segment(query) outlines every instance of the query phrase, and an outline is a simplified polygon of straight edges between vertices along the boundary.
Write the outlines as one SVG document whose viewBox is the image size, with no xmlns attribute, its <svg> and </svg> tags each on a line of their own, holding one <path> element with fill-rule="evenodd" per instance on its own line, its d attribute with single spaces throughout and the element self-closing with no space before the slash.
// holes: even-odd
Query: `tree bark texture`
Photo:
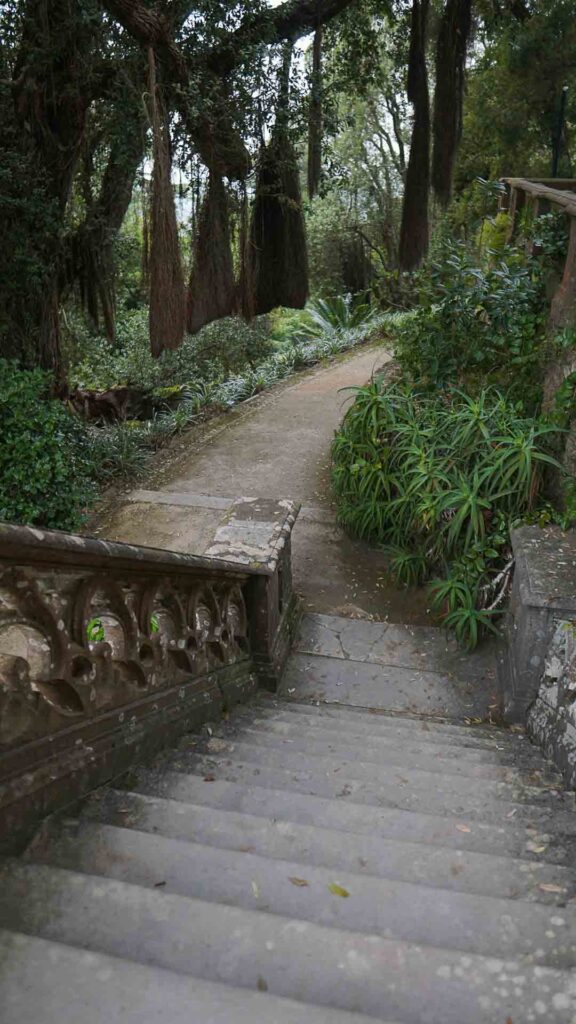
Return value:
<svg viewBox="0 0 576 1024">
<path fill-rule="evenodd" d="M 428 251 L 429 233 L 430 139 L 430 117 L 428 79 L 426 61 L 426 46 L 429 10 L 429 0 L 412 0 L 411 29 L 407 93 L 414 110 L 414 119 L 408 164 L 406 174 L 399 248 L 399 265 L 402 270 L 408 271 L 415 270 Z"/>
<path fill-rule="evenodd" d="M 451 198 L 454 167 L 457 150 L 461 136 L 466 53 L 472 22 L 472 0 L 447 0 L 440 23 L 436 51 L 436 83 L 434 100 L 433 131 L 432 186 L 441 205 L 446 208 Z"/>
</svg>

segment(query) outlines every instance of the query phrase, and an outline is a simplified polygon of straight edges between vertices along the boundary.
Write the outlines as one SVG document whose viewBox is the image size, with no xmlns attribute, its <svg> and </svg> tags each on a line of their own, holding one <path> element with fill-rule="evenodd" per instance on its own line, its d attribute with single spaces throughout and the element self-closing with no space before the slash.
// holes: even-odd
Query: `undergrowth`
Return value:
<svg viewBox="0 0 576 1024">
<path fill-rule="evenodd" d="M 356 535 L 382 546 L 388 554 L 391 575 L 402 585 L 429 584 L 432 606 L 438 611 L 444 624 L 453 629 L 460 642 L 474 648 L 483 630 L 491 630 L 510 574 L 510 528 L 529 517 L 537 518 L 545 466 L 558 465 L 551 453 L 550 440 L 557 428 L 521 414 L 517 404 L 494 388 L 483 389 L 474 398 L 455 388 L 430 393 L 405 382 L 388 384 L 381 378 L 355 390 L 356 397 L 333 443 L 333 480 L 342 524 Z"/>
</svg>

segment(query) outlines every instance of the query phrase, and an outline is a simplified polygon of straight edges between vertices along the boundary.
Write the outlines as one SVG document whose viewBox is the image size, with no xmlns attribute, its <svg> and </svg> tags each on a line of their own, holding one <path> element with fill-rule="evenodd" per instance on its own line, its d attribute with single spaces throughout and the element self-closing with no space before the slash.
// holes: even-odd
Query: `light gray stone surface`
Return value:
<svg viewBox="0 0 576 1024">
<path fill-rule="evenodd" d="M 48 939 L 222 983 L 256 990 L 261 978 L 271 994 L 384 1018 L 400 1017 L 406 1024 L 494 1024 L 496 1012 L 527 1020 L 538 1004 L 555 1024 L 572 1024 L 576 1008 L 576 977 L 570 972 L 489 956 L 479 956 L 316 924 L 275 914 L 216 904 L 126 883 L 38 865 L 8 864 L 0 870 L 0 906 L 5 924 Z"/>
<path fill-rule="evenodd" d="M 441 835 L 435 847 L 433 831 L 430 843 L 412 842 L 346 831 L 342 828 L 297 823 L 284 817 L 280 821 L 211 806 L 184 803 L 138 793 L 109 790 L 98 800 L 91 801 L 84 813 L 84 821 L 95 821 L 184 841 L 192 841 L 212 847 L 284 860 L 296 860 L 302 863 L 361 873 L 366 875 L 431 885 L 446 889 L 514 899 L 534 900 L 551 904 L 565 903 L 576 888 L 576 869 L 531 859 L 508 857 L 443 846 Z M 81 842 L 87 834 L 76 821 L 66 825 Z"/>
<path fill-rule="evenodd" d="M 253 1024 L 258 1020 L 269 1024 L 302 1024 L 302 1004 L 258 992 L 216 983 L 21 934 L 0 931 L 0 984 L 2 995 L 1 1024 L 146 1024 Z M 369 1018 L 324 1007 L 310 1006 L 306 1007 L 306 1024 L 369 1024 Z"/>
<path fill-rule="evenodd" d="M 420 911 L 421 885 L 384 877 L 366 877 L 355 871 L 314 865 L 282 859 L 273 859 L 248 851 L 238 853 L 196 843 L 190 843 L 109 826 L 87 824 L 79 831 L 70 826 L 56 841 L 35 857 L 35 861 L 114 879 L 214 903 L 287 916 L 315 923 L 476 954 L 515 957 L 556 968 L 570 968 L 576 959 L 576 907 L 548 907 L 518 900 L 512 915 L 510 903 L 485 892 L 481 895 L 445 890 L 427 880 L 425 915 Z M 329 890 L 336 881 L 350 896 L 340 897 Z"/>
<path fill-rule="evenodd" d="M 48 822 L 22 859 L 0 862 L 0 920 L 17 938 L 0 936 L 8 967 L 0 971 L 12 1016 L 6 1024 L 29 1024 L 45 1001 L 45 1024 L 157 1024 L 163 1007 L 166 1021 L 238 1024 L 253 1020 L 285 1024 L 356 1024 L 356 1020 L 421 1024 L 573 1024 L 576 1019 L 576 819 L 573 796 L 561 791 L 558 777 L 522 732 L 466 723 L 461 704 L 467 664 L 436 630 L 407 630 L 371 623 L 344 624 L 317 618 L 306 621 L 292 664 L 296 685 L 290 699 L 260 695 L 219 723 L 210 723 L 122 781 L 123 787 L 96 793 L 75 819 Z M 394 678 L 435 676 L 437 688 L 451 686 L 457 714 L 423 715 L 422 693 L 415 691 L 412 711 L 301 700 L 308 684 L 300 660 L 312 658 L 329 665 L 351 687 L 351 672 L 384 673 L 390 700 Z M 74 990 L 67 1000 L 63 987 L 74 978 Z M 42 959 L 54 966 L 52 982 Z M 102 1002 L 97 994 L 109 982 Z"/>
<path fill-rule="evenodd" d="M 521 789 L 509 798 L 494 796 L 469 780 L 467 787 L 455 785 L 452 776 L 430 778 L 425 772 L 420 776 L 408 767 L 374 776 L 372 781 L 359 777 L 354 765 L 344 773 L 335 771 L 321 761 L 315 766 L 288 766 L 278 760 L 267 765 L 221 757 L 174 754 L 162 760 L 161 768 L 167 772 L 182 773 L 186 779 L 189 774 L 243 783 L 247 785 L 260 783 L 273 788 L 373 806 L 390 806 L 418 812 L 443 815 L 466 816 L 470 819 L 505 824 L 511 815 L 515 820 L 534 825 L 545 831 L 553 824 L 572 835 L 576 835 L 576 819 L 572 797 L 552 793 L 550 799 L 541 803 L 529 802 L 531 795 Z"/>
<path fill-rule="evenodd" d="M 490 700 L 495 701 L 496 673 L 495 647 L 488 643 L 472 654 L 465 654 L 437 627 L 403 625 L 384 622 L 373 622 L 319 614 L 306 614 L 303 619 L 294 657 L 284 678 L 281 695 L 366 707 L 441 715 L 456 718 L 485 716 Z"/>
</svg>

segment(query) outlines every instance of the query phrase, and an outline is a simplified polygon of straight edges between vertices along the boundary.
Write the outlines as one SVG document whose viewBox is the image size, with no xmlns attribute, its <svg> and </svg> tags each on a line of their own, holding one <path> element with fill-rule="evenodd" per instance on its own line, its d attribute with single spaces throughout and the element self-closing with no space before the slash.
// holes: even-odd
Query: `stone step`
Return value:
<svg viewBox="0 0 576 1024">
<path fill-rule="evenodd" d="M 506 825 L 513 819 L 548 831 L 557 830 L 576 836 L 576 816 L 573 809 L 573 796 L 560 794 L 542 805 L 495 797 L 484 793 L 484 787 L 463 779 L 467 785 L 460 787 L 452 785 L 454 776 L 427 776 L 404 770 L 376 777 L 375 771 L 371 780 L 357 775 L 358 765 L 353 765 L 343 773 L 322 765 L 299 767 L 290 763 L 294 760 L 288 757 L 285 764 L 274 758 L 267 764 L 215 755 L 199 755 L 191 753 L 168 753 L 157 761 L 158 769 L 195 775 L 210 781 L 215 778 L 251 785 L 262 784 L 272 788 L 372 806 L 389 806 L 419 812 L 461 817 Z"/>
<path fill-rule="evenodd" d="M 307 1024 L 369 1024 L 375 1018 L 319 1006 L 306 1005 L 265 993 L 221 984 L 158 968 L 14 932 L 0 931 L 0 988 L 2 996 L 2 1024 L 104 1024 L 194 1024 L 252 1024 L 256 1021 L 264 1021 L 268 1024 L 302 1024 L 304 1014 Z"/>
<path fill-rule="evenodd" d="M 561 785 L 561 776 L 531 749 L 528 757 L 508 753 L 469 749 L 463 754 L 461 749 L 402 742 L 398 739 L 356 737 L 338 731 L 315 727 L 302 728 L 292 724 L 269 722 L 240 723 L 234 717 L 231 722 L 212 731 L 214 735 L 235 738 L 259 747 L 282 748 L 296 752 L 341 756 L 349 762 L 362 761 L 381 765 L 410 763 L 411 767 L 430 772 L 452 773 L 477 779 L 493 779 L 509 783 L 520 782 L 537 786 L 549 783 Z"/>
<path fill-rule="evenodd" d="M 208 739 L 187 737 L 179 744 L 177 755 L 197 754 L 222 760 L 228 759 L 291 771 L 295 766 L 300 771 L 325 775 L 338 773 L 347 779 L 376 780 L 384 786 L 408 783 L 411 787 L 430 786 L 431 773 L 426 762 L 421 766 L 408 757 L 401 759 L 398 753 L 396 763 L 383 762 L 369 757 L 364 759 L 362 748 L 355 747 L 356 758 L 350 757 L 347 750 L 334 752 L 319 750 L 316 745 L 302 740 L 295 749 L 278 739 L 274 742 L 255 743 L 251 735 L 245 735 L 243 730 L 236 735 L 214 736 Z M 523 803 L 566 805 L 566 809 L 573 810 L 574 800 L 564 792 L 559 776 L 554 783 L 535 779 L 533 775 L 509 769 L 507 779 L 480 777 L 457 771 L 455 765 L 448 766 L 436 763 L 432 778 L 444 793 L 467 795 L 481 789 L 483 797 Z"/>
<path fill-rule="evenodd" d="M 402 713 L 417 712 L 454 718 L 465 714 L 465 708 L 473 715 L 479 706 L 478 693 L 472 682 L 454 681 L 447 670 L 440 672 L 429 669 L 425 662 L 417 668 L 398 665 L 349 660 L 312 654 L 301 654 L 296 651 L 291 656 L 286 666 L 279 692 L 281 696 L 296 693 L 299 699 L 317 700 L 361 708 L 379 707 Z M 494 688 L 494 681 L 490 679 L 490 687 Z"/>
<path fill-rule="evenodd" d="M 245 708 L 239 708 L 237 713 L 280 721 L 294 722 L 299 719 L 328 723 L 333 728 L 339 727 L 351 733 L 390 736 L 394 734 L 400 738 L 410 738 L 414 741 L 419 741 L 477 747 L 483 749 L 509 749 L 513 751 L 522 746 L 529 746 L 529 741 L 525 732 L 506 729 L 494 726 L 456 724 L 421 716 L 395 715 L 383 711 L 319 703 L 306 703 L 294 700 L 282 700 L 261 694 Z"/>
<path fill-rule="evenodd" d="M 465 812 L 461 817 L 435 815 L 430 812 L 419 813 L 392 807 L 372 806 L 368 813 L 365 804 L 336 799 L 330 799 L 284 789 L 275 789 L 263 776 L 258 785 L 218 779 L 214 775 L 202 776 L 140 768 L 132 784 L 138 792 L 193 804 L 241 812 L 269 819 L 321 826 L 358 834 L 447 847 L 569 865 L 574 863 L 574 839 L 572 835 L 563 835 L 556 827 L 552 833 L 510 818 L 504 825 L 472 820 Z"/>
<path fill-rule="evenodd" d="M 439 627 L 413 625 L 351 619 L 321 614 L 308 613 L 303 616 L 294 649 L 300 653 L 378 665 L 427 670 L 452 678 L 456 677 L 463 683 L 485 692 L 495 679 L 495 653 L 493 645 L 485 645 L 471 654 L 465 651 Z"/>
<path fill-rule="evenodd" d="M 62 827 L 52 840 L 34 854 L 34 863 L 41 863 L 100 876 L 202 900 L 270 913 L 322 925 L 481 955 L 514 959 L 566 970 L 576 965 L 576 910 L 468 894 L 343 871 L 285 860 L 271 859 L 255 854 L 232 851 L 101 824 L 72 822 Z M 335 893 L 330 890 L 334 885 L 342 888 Z"/>
<path fill-rule="evenodd" d="M 576 893 L 576 871 L 555 865 L 398 840 L 285 821 L 273 820 L 212 807 L 203 807 L 136 793 L 104 790 L 98 798 L 87 802 L 82 818 L 96 821 L 243 853 L 254 853 L 274 859 L 298 861 L 306 865 L 321 866 L 373 876 L 429 885 L 454 891 L 482 894 L 509 899 L 533 900 L 549 904 L 564 903 Z"/>
<path fill-rule="evenodd" d="M 375 1018 L 319 1006 L 306 1005 L 265 993 L 208 981 L 160 968 L 145 965 L 18 933 L 0 930 L 0 984 L 2 995 L 2 1024 L 104 1024 L 196 1024 L 252 1024 L 256 1021 L 264 1021 L 268 1024 L 302 1024 L 304 1013 L 307 1024 L 370 1024 Z"/>
<path fill-rule="evenodd" d="M 6 928 L 117 957 L 252 990 L 265 985 L 269 993 L 327 1007 L 415 1024 L 489 1024 L 502 1020 L 529 1021 L 537 1013 L 554 1020 L 554 1024 L 573 1024 L 576 1007 L 576 981 L 570 972 L 444 950 L 324 926 L 267 913 L 224 906 L 148 888 L 45 866 L 8 861 L 0 869 L 0 918 Z"/>
<path fill-rule="evenodd" d="M 495 729 L 495 736 L 501 736 L 503 740 L 490 743 L 484 740 L 474 741 L 475 731 L 472 726 L 465 734 L 470 740 L 465 742 L 434 734 L 432 738 L 425 732 L 421 730 L 416 734 L 403 730 L 384 729 L 379 732 L 373 732 L 355 725 L 355 719 L 345 728 L 340 721 L 328 718 L 286 714 L 268 709 L 254 708 L 249 704 L 237 706 L 228 721 L 231 725 L 258 730 L 271 735 L 300 736 L 336 739 L 350 745 L 378 749 L 388 746 L 419 752 L 431 757 L 441 757 L 456 759 L 464 757 L 471 763 L 485 763 L 508 764 L 547 769 L 553 772 L 553 765 L 543 757 L 542 752 L 532 744 L 524 733 L 516 735 L 520 742 L 507 743 L 507 732 Z M 213 731 L 213 725 L 208 728 Z"/>
</svg>

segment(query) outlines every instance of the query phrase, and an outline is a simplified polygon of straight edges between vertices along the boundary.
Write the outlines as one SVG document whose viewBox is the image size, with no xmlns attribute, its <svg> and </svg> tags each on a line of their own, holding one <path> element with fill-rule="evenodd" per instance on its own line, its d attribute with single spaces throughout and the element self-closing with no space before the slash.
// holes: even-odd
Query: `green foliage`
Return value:
<svg viewBox="0 0 576 1024">
<path fill-rule="evenodd" d="M 148 335 L 148 311 L 145 307 L 131 310 L 125 309 L 118 314 L 116 343 L 112 345 L 89 330 L 83 318 L 71 315 L 68 320 L 68 342 L 71 384 L 82 388 L 103 389 L 124 384 L 147 388 L 184 384 L 203 377 L 221 380 L 250 366 L 254 366 L 272 352 L 273 345 L 266 316 L 257 318 L 249 324 L 239 318 L 229 318 L 209 324 L 195 335 L 187 337 L 182 347 L 177 352 L 166 352 L 157 360 L 150 353 Z"/>
<path fill-rule="evenodd" d="M 48 378 L 40 371 L 20 371 L 13 362 L 0 360 L 1 379 L 0 404 L 0 519 L 16 522 L 70 530 L 77 527 L 94 493 L 92 482 L 94 459 L 87 431 L 77 418 L 60 402 L 49 397 Z"/>
<path fill-rule="evenodd" d="M 508 234 L 510 226 L 510 216 L 504 212 L 499 212 L 493 217 L 483 220 L 476 237 L 476 244 L 479 250 L 484 254 L 489 254 L 490 256 L 501 255 L 506 246 Z"/>
<path fill-rule="evenodd" d="M 490 607 L 508 551 L 510 527 L 537 509 L 544 467 L 557 464 L 549 450 L 554 427 L 522 416 L 517 406 L 495 389 L 484 389 L 474 398 L 455 388 L 433 393 L 415 390 L 406 383 L 388 385 L 376 378 L 367 386 L 354 389 L 356 396 L 333 443 L 333 477 L 341 523 L 354 534 L 383 546 L 390 556 L 390 572 L 401 584 L 414 585 L 436 576 L 430 594 L 447 627 L 452 628 L 461 642 L 473 647 L 483 631 L 491 628 L 495 608 Z"/>
<path fill-rule="evenodd" d="M 538 372 L 543 355 L 543 335 L 542 288 L 537 266 L 533 272 L 514 250 L 486 267 L 462 244 L 451 243 L 440 258 L 433 261 L 422 278 L 422 298 L 426 301 L 411 318 L 400 324 L 396 334 L 395 351 L 403 367 L 422 386 L 438 387 L 451 382 L 461 382 L 474 389 L 476 382 L 496 381 L 500 387 L 512 387 L 519 398 L 534 403 L 537 399 Z"/>
<path fill-rule="evenodd" d="M 457 176 L 458 184 L 469 181 L 480 174 L 494 179 L 503 175 L 546 176 L 550 174 L 551 140 L 557 124 L 560 95 L 564 83 L 568 83 L 567 124 L 574 124 L 576 105 L 573 57 L 576 40 L 576 22 L 573 5 L 565 0 L 548 0 L 538 3 L 521 4 L 528 16 L 520 19 L 510 14 L 515 4 L 484 4 L 482 12 L 484 19 L 483 43 L 478 49 L 473 71 L 468 78 L 462 137 Z M 562 177 L 571 175 L 571 140 L 567 138 L 561 158 L 559 172 Z"/>
<path fill-rule="evenodd" d="M 121 422 L 108 425 L 90 425 L 86 432 L 92 476 L 98 485 L 106 485 L 118 479 L 130 481 L 146 472 L 152 454 L 208 411 L 220 411 L 246 400 L 290 376 L 295 372 L 364 342 L 369 331 L 391 319 L 388 315 L 366 313 L 363 308 L 346 318 L 357 325 L 336 329 L 329 324 L 323 333 L 308 311 L 276 310 L 272 315 L 272 340 L 268 332 L 260 350 L 257 344 L 268 321 L 261 317 L 258 325 L 249 326 L 242 324 L 252 345 L 251 354 L 275 348 L 268 358 L 252 367 L 244 360 L 241 364 L 241 372 L 226 374 L 222 366 L 207 359 L 202 367 L 203 377 L 196 362 L 192 378 L 185 377 L 191 370 L 187 352 L 180 360 L 178 372 L 184 383 L 153 387 L 152 395 L 163 407 L 151 420 Z M 83 368 L 89 368 L 90 376 L 85 376 L 80 366 L 77 381 L 87 385 L 105 387 L 128 381 L 147 387 L 157 378 L 145 358 L 140 366 L 134 361 L 139 329 L 143 322 L 143 315 L 139 312 L 127 317 L 127 322 L 133 326 L 133 334 L 123 353 L 109 352 L 109 363 L 104 362 L 102 349 Z M 231 334 L 237 321 L 231 320 L 212 325 L 215 337 L 223 327 Z M 169 374 L 169 359 L 180 354 L 168 353 L 160 375 Z M 242 353 L 242 335 L 235 350 Z M 229 356 L 234 351 L 232 341 L 228 350 Z M 343 309 L 347 309 L 347 300 L 342 300 Z M 131 369 L 138 377 L 132 379 Z"/>
<path fill-rule="evenodd" d="M 105 632 L 102 620 L 100 617 L 93 617 L 88 622 L 86 626 L 86 631 L 88 643 L 99 643 L 105 641 Z"/>
<path fill-rule="evenodd" d="M 309 303 L 308 310 L 313 326 L 308 332 L 314 336 L 321 336 L 333 331 L 348 331 L 357 327 L 368 328 L 378 320 L 378 313 L 370 304 L 359 300 L 349 294 L 331 298 L 313 300 Z"/>
<path fill-rule="evenodd" d="M 568 249 L 569 229 L 568 219 L 562 211 L 557 209 L 548 213 L 539 215 L 534 222 L 532 236 L 534 242 L 540 246 L 542 255 L 546 259 L 551 259 L 563 263 Z"/>
</svg>

